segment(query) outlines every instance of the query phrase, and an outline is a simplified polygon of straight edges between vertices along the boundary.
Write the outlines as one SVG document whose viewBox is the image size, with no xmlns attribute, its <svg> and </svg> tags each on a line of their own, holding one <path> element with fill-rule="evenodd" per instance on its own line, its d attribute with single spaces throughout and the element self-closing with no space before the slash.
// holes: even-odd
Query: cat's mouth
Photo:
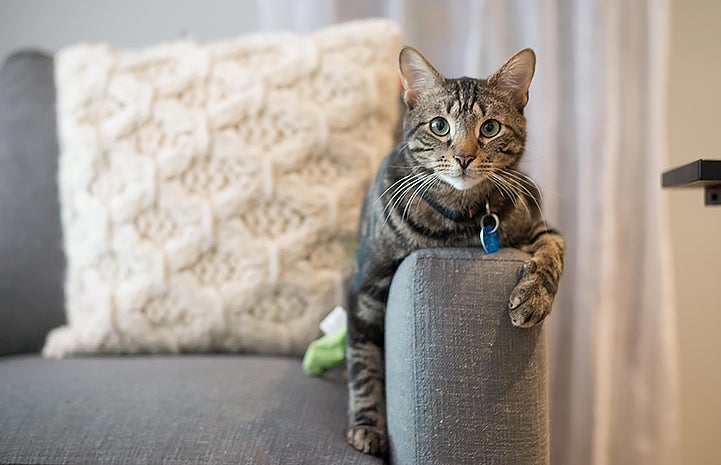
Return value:
<svg viewBox="0 0 721 465">
<path fill-rule="evenodd" d="M 479 184 L 486 176 L 480 173 L 471 173 L 466 170 L 462 170 L 455 173 L 450 173 L 441 175 L 441 178 L 447 183 L 458 190 L 467 190 Z"/>
</svg>

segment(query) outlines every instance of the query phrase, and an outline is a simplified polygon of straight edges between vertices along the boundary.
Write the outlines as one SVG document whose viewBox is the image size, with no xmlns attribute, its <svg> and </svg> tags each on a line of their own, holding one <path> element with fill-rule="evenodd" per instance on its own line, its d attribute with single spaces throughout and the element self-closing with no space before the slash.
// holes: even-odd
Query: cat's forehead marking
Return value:
<svg viewBox="0 0 721 465">
<path fill-rule="evenodd" d="M 483 116 L 485 113 L 485 105 L 481 102 L 478 101 L 474 102 L 472 107 L 464 106 L 463 103 L 456 98 L 449 98 L 446 107 L 446 111 L 449 116 L 453 118 L 462 118 Z"/>
<path fill-rule="evenodd" d="M 486 80 L 467 78 L 449 79 L 444 96 L 446 113 L 453 118 L 483 118 L 490 115 L 494 115 L 498 116 L 505 113 L 507 109 L 507 105 L 494 89 L 489 87 Z"/>
<path fill-rule="evenodd" d="M 478 101 L 478 81 L 470 78 L 458 78 L 460 79 L 449 80 L 451 108 L 458 114 L 463 113 L 470 113 L 474 112 Z"/>
</svg>

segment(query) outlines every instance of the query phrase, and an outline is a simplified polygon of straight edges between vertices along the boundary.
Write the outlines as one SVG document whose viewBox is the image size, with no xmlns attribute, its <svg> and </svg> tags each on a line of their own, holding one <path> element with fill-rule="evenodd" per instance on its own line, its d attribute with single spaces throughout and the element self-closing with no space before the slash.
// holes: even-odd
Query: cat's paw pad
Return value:
<svg viewBox="0 0 721 465">
<path fill-rule="evenodd" d="M 348 443 L 358 450 L 368 454 L 381 455 L 385 454 L 388 448 L 388 442 L 386 433 L 377 428 L 368 426 L 354 426 L 348 430 L 346 438 Z"/>
<path fill-rule="evenodd" d="M 537 272 L 537 268 L 533 262 L 523 266 L 520 280 L 511 293 L 508 303 L 510 317 L 513 324 L 518 327 L 531 327 L 541 322 L 547 316 L 550 311 L 554 296 L 543 283 L 543 276 Z"/>
</svg>

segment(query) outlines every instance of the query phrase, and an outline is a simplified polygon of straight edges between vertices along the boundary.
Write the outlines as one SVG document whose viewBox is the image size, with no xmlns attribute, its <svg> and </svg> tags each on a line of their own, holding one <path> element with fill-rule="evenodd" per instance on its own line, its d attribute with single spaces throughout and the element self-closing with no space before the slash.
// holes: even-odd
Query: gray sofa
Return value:
<svg viewBox="0 0 721 465">
<path fill-rule="evenodd" d="M 64 322 L 62 285 L 63 263 L 56 180 L 57 159 L 52 58 L 41 53 L 21 52 L 9 57 L 0 72 L 0 464 L 375 464 L 384 460 L 357 452 L 345 443 L 347 389 L 337 372 L 321 378 L 305 377 L 298 359 L 244 355 L 102 356 L 46 361 L 37 354 L 48 331 Z M 543 327 L 523 331 L 510 325 L 505 304 L 525 255 L 512 249 L 485 256 L 480 249 L 422 250 L 407 258 L 394 278 L 389 299 L 387 326 L 387 396 L 392 462 L 400 464 L 548 464 L 548 418 L 545 345 Z"/>
</svg>

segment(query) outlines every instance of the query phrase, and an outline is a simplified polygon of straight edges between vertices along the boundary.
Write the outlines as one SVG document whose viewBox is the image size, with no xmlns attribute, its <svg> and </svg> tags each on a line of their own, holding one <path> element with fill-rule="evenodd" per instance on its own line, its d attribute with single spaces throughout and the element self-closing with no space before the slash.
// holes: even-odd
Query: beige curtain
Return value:
<svg viewBox="0 0 721 465">
<path fill-rule="evenodd" d="M 658 180 L 666 149 L 664 126 L 669 5 L 667 0 L 485 0 L 377 0 L 363 1 L 317 0 L 258 0 L 261 28 L 310 30 L 328 23 L 369 16 L 393 17 L 404 28 L 405 42 L 421 50 L 445 75 L 487 76 L 518 49 L 530 46 L 537 51 L 538 63 L 527 109 L 529 136 L 525 167 L 544 189 L 546 217 L 565 234 L 568 244 L 567 268 L 549 325 L 551 339 L 552 461 L 553 465 L 674 465 L 678 463 L 678 377 L 669 242 Z"/>
</svg>

